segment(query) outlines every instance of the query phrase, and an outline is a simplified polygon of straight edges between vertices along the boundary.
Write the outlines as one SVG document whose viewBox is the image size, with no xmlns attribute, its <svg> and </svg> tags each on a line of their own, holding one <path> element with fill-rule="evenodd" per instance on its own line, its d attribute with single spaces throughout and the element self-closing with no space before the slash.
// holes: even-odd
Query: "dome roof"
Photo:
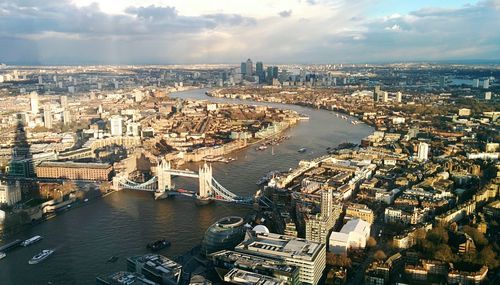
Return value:
<svg viewBox="0 0 500 285">
<path fill-rule="evenodd" d="M 270 232 L 268 228 L 266 226 L 262 225 L 258 225 L 254 227 L 253 230 L 254 231 L 258 233 L 268 233 Z"/>
</svg>

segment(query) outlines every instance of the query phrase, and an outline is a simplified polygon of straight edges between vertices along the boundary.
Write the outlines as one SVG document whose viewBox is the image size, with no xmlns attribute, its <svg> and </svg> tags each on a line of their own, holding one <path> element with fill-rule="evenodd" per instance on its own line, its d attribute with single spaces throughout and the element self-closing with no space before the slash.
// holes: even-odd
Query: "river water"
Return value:
<svg viewBox="0 0 500 285">
<path fill-rule="evenodd" d="M 192 199 L 180 197 L 159 201 L 155 201 L 150 193 L 136 192 L 125 190 L 91 202 L 87 205 L 70 211 L 8 238 L 9 240 L 29 238 L 34 235 L 40 235 L 44 237 L 42 241 L 26 248 L 20 248 L 7 252 L 7 257 L 0 261 L 0 284 L 18 284 L 22 285 L 37 284 L 95 284 L 95 276 L 126 269 L 126 257 L 146 253 L 145 244 L 165 236 L 173 245 L 160 253 L 168 257 L 179 255 L 188 250 L 200 242 L 206 229 L 219 218 L 230 215 L 245 215 L 250 209 L 235 205 L 218 202 L 207 206 L 197 207 Z M 171 96 L 186 99 L 200 99 L 226 103 L 239 103 L 261 105 L 291 109 L 309 116 L 310 120 L 301 122 L 286 133 L 292 137 L 274 148 L 274 155 L 271 154 L 271 147 L 264 151 L 256 151 L 254 146 L 230 155 L 238 160 L 228 164 L 221 163 L 213 164 L 213 175 L 218 181 L 232 192 L 245 196 L 253 195 L 258 188 L 255 183 L 262 176 L 272 170 L 286 170 L 296 166 L 301 159 L 311 159 L 326 153 L 326 148 L 335 146 L 345 141 L 359 143 L 360 139 L 372 132 L 372 128 L 363 124 L 353 125 L 348 121 L 337 118 L 333 112 L 291 105 L 212 98 L 205 95 L 205 90 L 192 90 L 171 94 Z M 28 260 L 41 250 L 46 248 L 55 248 L 57 252 L 38 265 L 28 265 Z M 197 181 L 174 178 L 177 187 L 193 190 L 197 190 Z M 115 263 L 106 263 L 107 259 L 115 254 L 120 259 Z M 185 166 L 197 171 L 197 165 L 190 164 Z M 303 147 L 308 148 L 304 154 L 296 151 Z M 1 245 L 7 241 L 0 241 Z"/>
</svg>

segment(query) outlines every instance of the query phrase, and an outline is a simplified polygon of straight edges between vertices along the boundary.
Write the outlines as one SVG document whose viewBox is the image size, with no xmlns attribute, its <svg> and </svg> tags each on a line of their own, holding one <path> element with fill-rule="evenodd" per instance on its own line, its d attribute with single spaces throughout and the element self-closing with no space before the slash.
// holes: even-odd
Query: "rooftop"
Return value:
<svg viewBox="0 0 500 285">
<path fill-rule="evenodd" d="M 289 258 L 300 259 L 309 261 L 313 260 L 324 247 L 324 245 L 322 244 L 299 238 L 283 235 L 271 233 L 257 233 L 252 231 L 248 231 L 244 241 L 237 246 L 236 250 L 250 251 L 253 253 L 259 253 L 264 255 L 273 257 L 280 256 L 283 258 Z"/>
<path fill-rule="evenodd" d="M 92 168 L 107 169 L 111 167 L 111 165 L 106 163 L 83 163 L 67 161 L 67 162 L 66 162 L 45 161 L 40 163 L 39 167 L 55 167 L 76 168 Z"/>
<path fill-rule="evenodd" d="M 121 285 L 156 285 L 158 284 L 147 279 L 142 275 L 137 273 L 133 273 L 124 271 L 120 271 L 109 275 L 105 277 L 97 277 L 98 284 Z"/>
<path fill-rule="evenodd" d="M 230 282 L 235 284 L 256 285 L 285 285 L 286 281 L 255 273 L 235 268 L 231 269 L 224 277 L 224 281 Z"/>
</svg>

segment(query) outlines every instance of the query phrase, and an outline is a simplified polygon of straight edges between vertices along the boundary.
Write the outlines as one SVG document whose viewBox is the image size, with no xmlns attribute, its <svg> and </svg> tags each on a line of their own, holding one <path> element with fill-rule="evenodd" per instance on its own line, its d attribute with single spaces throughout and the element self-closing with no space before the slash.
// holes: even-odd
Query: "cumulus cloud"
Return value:
<svg viewBox="0 0 500 285">
<path fill-rule="evenodd" d="M 169 63 L 214 62 L 237 62 L 250 56 L 268 62 L 362 62 L 412 60 L 498 58 L 500 53 L 500 34 L 492 32 L 500 29 L 499 14 L 500 0 L 485 1 L 457 8 L 445 8 L 427 7 L 407 13 L 395 13 L 388 15 L 370 15 L 370 9 L 377 4 L 369 0 L 299 1 L 276 14 L 276 7 L 267 3 L 256 2 L 260 9 L 268 9 L 264 16 L 253 13 L 226 13 L 223 8 L 208 10 L 204 13 L 187 15 L 175 7 L 153 5 L 124 7 L 121 13 L 105 13 L 98 4 L 75 6 L 72 0 L 47 1 L 25 0 L 0 0 L 0 62 L 49 64 L 57 63 Z"/>
<path fill-rule="evenodd" d="M 279 12 L 278 15 L 284 18 L 289 17 L 291 16 L 292 12 L 292 10 L 286 10 Z"/>
</svg>

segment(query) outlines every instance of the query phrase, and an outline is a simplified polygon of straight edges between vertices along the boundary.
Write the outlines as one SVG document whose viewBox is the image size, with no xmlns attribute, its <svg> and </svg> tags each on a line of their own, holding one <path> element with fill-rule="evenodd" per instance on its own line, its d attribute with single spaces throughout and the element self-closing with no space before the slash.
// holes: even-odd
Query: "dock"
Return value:
<svg viewBox="0 0 500 285">
<path fill-rule="evenodd" d="M 22 242 L 22 240 L 18 239 L 16 240 L 11 242 L 0 247 L 0 252 L 4 252 L 5 251 L 19 246 Z"/>
</svg>

